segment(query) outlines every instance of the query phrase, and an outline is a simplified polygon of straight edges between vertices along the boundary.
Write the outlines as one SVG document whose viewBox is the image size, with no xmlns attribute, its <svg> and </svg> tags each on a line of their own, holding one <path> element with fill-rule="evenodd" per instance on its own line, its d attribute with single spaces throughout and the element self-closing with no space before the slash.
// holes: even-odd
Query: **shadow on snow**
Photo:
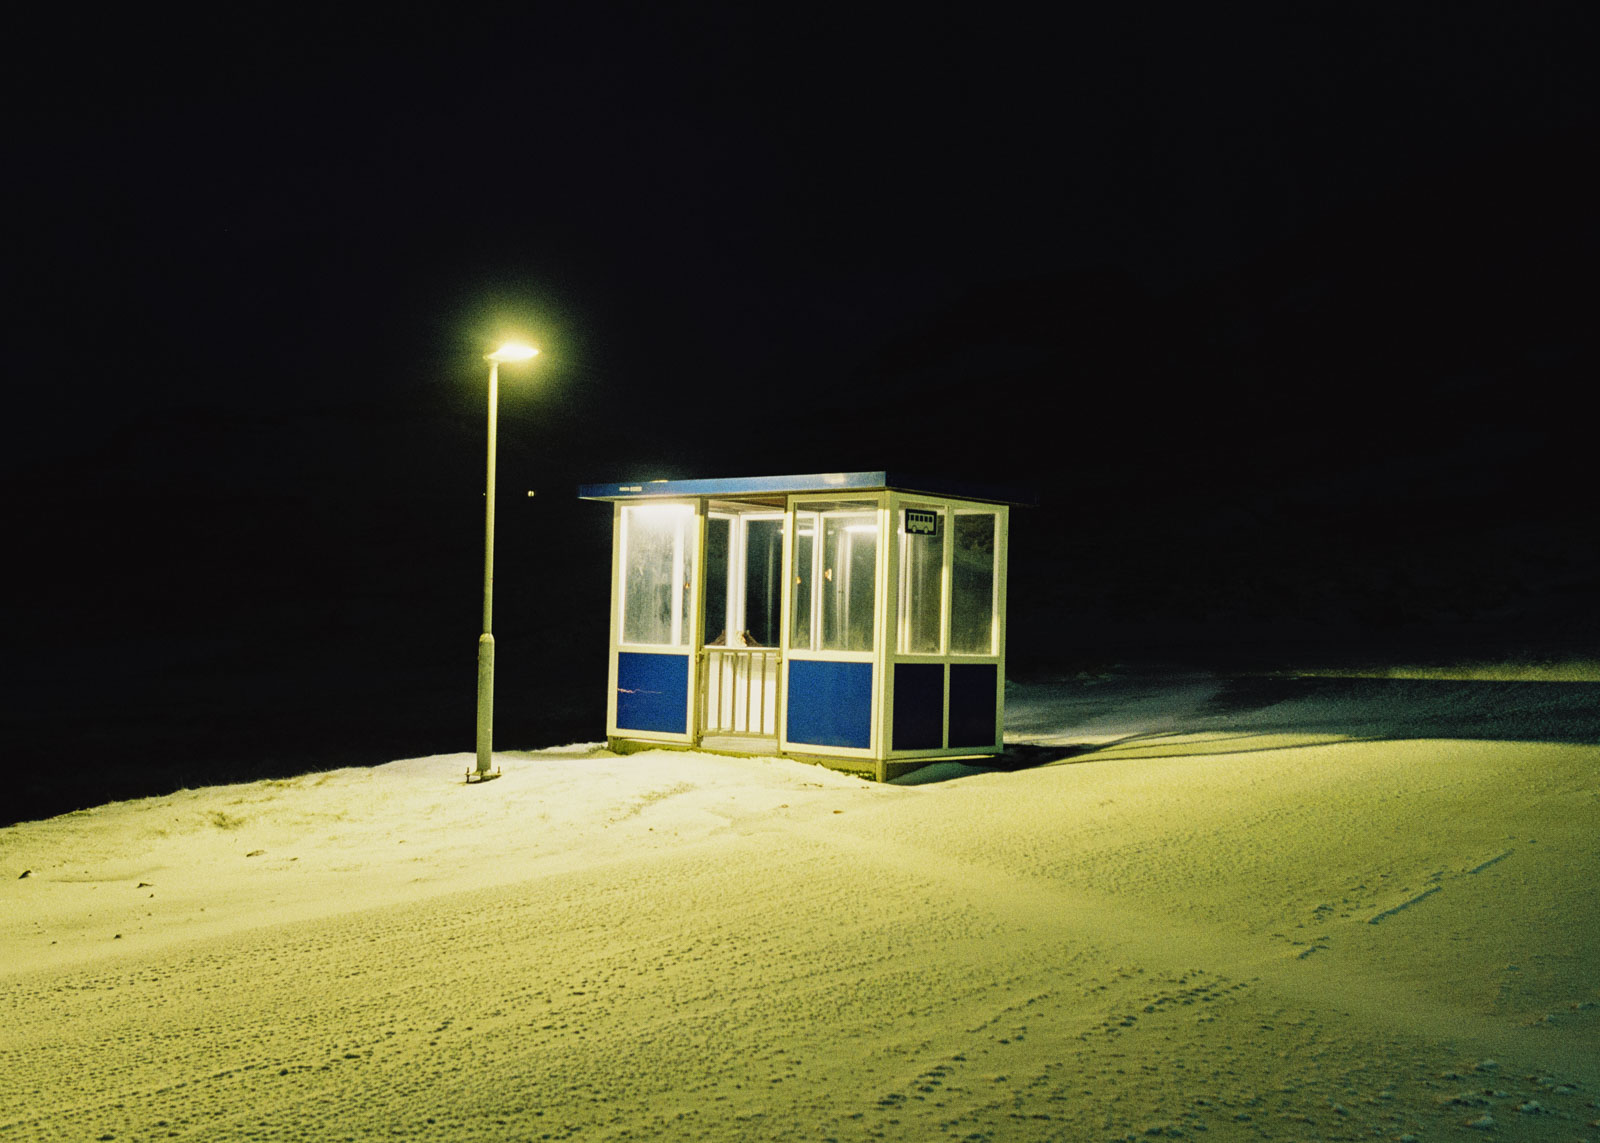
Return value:
<svg viewBox="0 0 1600 1143">
<path fill-rule="evenodd" d="M 1020 732 L 994 760 L 933 764 L 898 780 L 905 785 L 947 781 L 980 773 L 1012 772 L 1052 765 L 1304 748 L 1335 743 L 1441 739 L 1600 745 L 1600 682 L 1569 682 L 1264 676 L 1218 679 L 1215 686 L 1197 692 L 1194 678 L 1121 680 L 1108 684 L 1056 683 L 1030 688 L 1011 730 Z M 1164 688 L 1177 699 L 1169 705 L 1159 702 Z M 1267 741 L 1293 736 L 1299 742 Z"/>
</svg>

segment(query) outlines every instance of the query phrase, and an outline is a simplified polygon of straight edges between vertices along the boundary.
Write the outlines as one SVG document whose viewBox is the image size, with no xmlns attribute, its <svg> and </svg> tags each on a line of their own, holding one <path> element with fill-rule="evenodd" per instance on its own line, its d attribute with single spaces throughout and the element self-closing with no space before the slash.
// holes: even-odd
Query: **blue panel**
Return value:
<svg viewBox="0 0 1600 1143">
<path fill-rule="evenodd" d="M 892 750 L 904 750 L 938 748 L 943 745 L 944 722 L 944 666 L 940 664 L 896 664 L 894 671 Z"/>
<path fill-rule="evenodd" d="M 863 662 L 837 662 L 810 660 L 792 660 L 789 667 L 787 702 L 787 739 L 794 743 L 867 749 L 871 743 L 872 664 Z"/>
<path fill-rule="evenodd" d="M 966 748 L 993 747 L 996 741 L 998 667 L 994 664 L 952 665 L 950 675 L 949 746 Z"/>
<path fill-rule="evenodd" d="M 664 733 L 686 733 L 688 724 L 688 656 L 679 654 L 654 654 L 619 651 L 617 673 L 617 729 Z"/>
</svg>

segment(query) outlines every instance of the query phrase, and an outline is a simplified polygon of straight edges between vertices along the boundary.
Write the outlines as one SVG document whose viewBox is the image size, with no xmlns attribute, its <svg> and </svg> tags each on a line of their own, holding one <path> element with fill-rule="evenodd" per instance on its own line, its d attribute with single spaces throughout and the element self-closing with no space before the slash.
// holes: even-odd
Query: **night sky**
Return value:
<svg viewBox="0 0 1600 1143">
<path fill-rule="evenodd" d="M 1465 4 L 1222 14 L 1186 5 L 1042 19 L 990 5 L 957 10 L 542 9 L 493 18 L 440 6 L 425 16 L 61 14 L 15 31 L 7 123 L 10 390 L 2 461 L 10 494 L 5 764 L 17 777 L 0 820 L 187 784 L 471 748 L 482 546 L 485 353 L 508 334 L 541 346 L 536 364 L 502 370 L 497 588 L 498 745 L 511 749 L 603 735 L 609 510 L 573 498 L 582 481 L 904 468 L 1036 486 L 1042 504 L 1013 517 L 1012 670 L 1047 674 L 1133 661 L 1242 666 L 1339 659 L 1600 653 L 1594 422 L 1597 235 L 1592 4 Z"/>
</svg>

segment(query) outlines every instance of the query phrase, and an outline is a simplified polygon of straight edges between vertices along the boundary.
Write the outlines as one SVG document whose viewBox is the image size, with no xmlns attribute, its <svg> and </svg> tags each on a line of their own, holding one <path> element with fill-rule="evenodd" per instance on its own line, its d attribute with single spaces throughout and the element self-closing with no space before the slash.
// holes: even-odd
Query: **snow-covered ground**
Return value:
<svg viewBox="0 0 1600 1143">
<path fill-rule="evenodd" d="M 465 753 L 180 793 L 0 829 L 0 1138 L 8 1140 L 286 1139 L 1085 1140 L 1177 1136 L 1214 1139 L 1600 1139 L 1600 683 L 1457 679 L 1191 678 L 1073 681 L 1012 689 L 1008 725 L 1049 764 L 987 771 L 949 764 L 882 786 L 801 763 L 660 752 L 617 757 L 591 745 L 503 755 L 500 781 L 467 786 Z"/>
</svg>

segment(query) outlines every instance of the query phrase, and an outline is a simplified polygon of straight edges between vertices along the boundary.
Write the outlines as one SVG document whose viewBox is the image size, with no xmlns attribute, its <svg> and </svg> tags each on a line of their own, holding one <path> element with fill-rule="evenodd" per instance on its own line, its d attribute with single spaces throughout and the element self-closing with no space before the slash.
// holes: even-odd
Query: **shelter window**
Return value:
<svg viewBox="0 0 1600 1143">
<path fill-rule="evenodd" d="M 693 505 L 675 504 L 625 506 L 622 510 L 621 554 L 623 588 L 622 597 L 622 642 L 626 644 L 684 646 L 689 640 L 695 554 L 694 531 L 696 517 Z"/>
<path fill-rule="evenodd" d="M 813 642 L 813 593 L 816 576 L 814 564 L 816 548 L 815 539 L 817 525 L 815 513 L 802 512 L 797 514 L 797 526 L 794 539 L 794 590 L 791 608 L 791 633 L 790 644 L 792 649 L 811 650 Z"/>
<path fill-rule="evenodd" d="M 796 512 L 794 593 L 792 603 L 791 648 L 806 650 L 865 652 L 873 650 L 879 524 L 876 506 L 869 502 L 838 504 L 822 510 L 802 509 Z"/>
<path fill-rule="evenodd" d="M 944 609 L 944 554 L 946 514 L 943 509 L 913 507 L 903 510 L 901 518 L 899 649 L 902 653 L 937 655 L 943 650 L 941 626 Z"/>
<path fill-rule="evenodd" d="M 997 537 L 996 514 L 989 512 L 958 512 L 953 516 L 950 644 L 952 653 L 960 655 L 995 655 L 996 541 Z"/>
<path fill-rule="evenodd" d="M 702 641 L 707 647 L 724 643 L 731 624 L 729 601 L 729 579 L 732 550 L 733 521 L 730 517 L 713 513 L 706 519 L 705 550 L 705 600 Z"/>
<path fill-rule="evenodd" d="M 774 647 L 779 644 L 784 520 L 780 517 L 744 520 L 742 552 L 744 569 L 739 627 L 749 646 Z"/>
<path fill-rule="evenodd" d="M 706 646 L 776 647 L 779 641 L 782 571 L 783 520 L 782 515 L 722 512 L 714 509 L 707 520 L 706 549 L 706 587 L 703 641 Z"/>
</svg>

